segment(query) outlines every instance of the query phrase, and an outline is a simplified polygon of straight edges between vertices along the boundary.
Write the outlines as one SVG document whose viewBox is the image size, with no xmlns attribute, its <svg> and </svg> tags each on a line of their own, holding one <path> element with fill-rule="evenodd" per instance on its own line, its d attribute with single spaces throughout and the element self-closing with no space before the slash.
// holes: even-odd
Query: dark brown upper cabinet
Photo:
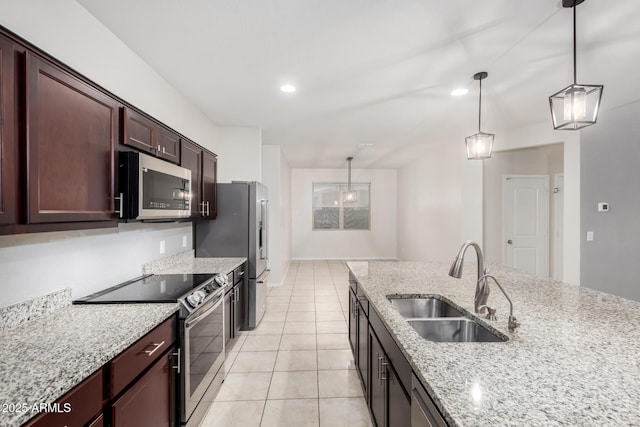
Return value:
<svg viewBox="0 0 640 427">
<path fill-rule="evenodd" d="M 215 219 L 217 216 L 217 195 L 216 191 L 217 177 L 217 156 L 210 152 L 203 150 L 202 165 L 202 200 L 205 211 L 204 219 Z"/>
<path fill-rule="evenodd" d="M 28 177 L 28 223 L 40 223 L 102 221 L 115 219 L 114 206 L 114 153 L 119 133 L 119 102 L 67 72 L 32 53 L 26 52 L 26 138 Z"/>
<path fill-rule="evenodd" d="M 204 211 L 203 209 L 201 196 L 202 190 L 201 172 L 202 166 L 202 149 L 198 146 L 188 141 L 183 140 L 181 146 L 181 166 L 190 170 L 191 172 L 191 216 L 194 218 L 199 218 Z"/>
<path fill-rule="evenodd" d="M 192 192 L 191 205 L 192 217 L 196 218 L 211 219 L 215 219 L 217 215 L 216 193 L 217 173 L 217 157 L 216 155 L 189 141 L 183 139 L 181 143 L 181 166 L 191 170 L 192 176 Z"/>
<path fill-rule="evenodd" d="M 123 107 L 123 111 L 122 115 L 124 124 L 122 138 L 122 144 L 177 164 L 180 164 L 180 137 L 174 132 L 158 124 L 146 116 L 128 107 Z"/>
<path fill-rule="evenodd" d="M 15 63 L 14 59 L 16 54 L 14 43 L 0 34 L 0 224 L 14 224 L 17 219 L 17 187 L 19 182 L 17 178 L 17 129 L 18 111 L 16 94 Z"/>
</svg>

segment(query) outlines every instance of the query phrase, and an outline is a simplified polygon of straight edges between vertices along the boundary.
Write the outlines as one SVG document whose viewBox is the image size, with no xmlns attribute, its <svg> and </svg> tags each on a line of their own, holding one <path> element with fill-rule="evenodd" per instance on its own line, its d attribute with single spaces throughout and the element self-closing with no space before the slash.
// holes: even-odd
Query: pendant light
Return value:
<svg viewBox="0 0 640 427">
<path fill-rule="evenodd" d="M 577 84 L 576 57 L 576 6 L 580 4 L 585 0 L 562 0 L 563 7 L 568 8 L 573 8 L 573 74 L 574 80 L 573 84 L 550 96 L 549 100 L 554 129 L 559 130 L 577 130 L 592 125 L 596 123 L 598 113 L 603 89 L 603 85 L 589 85 Z"/>
<path fill-rule="evenodd" d="M 481 132 L 481 120 L 482 80 L 488 77 L 488 72 L 479 72 L 474 75 L 473 78 L 479 81 L 480 90 L 479 101 L 478 128 L 478 132 L 475 134 L 465 138 L 467 154 L 467 159 L 479 160 L 491 157 L 493 143 L 495 135 L 488 133 Z"/>
<path fill-rule="evenodd" d="M 348 163 L 348 181 L 347 190 L 344 194 L 343 201 L 349 203 L 358 201 L 357 200 L 357 193 L 356 191 L 352 191 L 351 180 L 351 162 L 353 159 L 353 157 L 347 157 L 346 159 Z"/>
</svg>

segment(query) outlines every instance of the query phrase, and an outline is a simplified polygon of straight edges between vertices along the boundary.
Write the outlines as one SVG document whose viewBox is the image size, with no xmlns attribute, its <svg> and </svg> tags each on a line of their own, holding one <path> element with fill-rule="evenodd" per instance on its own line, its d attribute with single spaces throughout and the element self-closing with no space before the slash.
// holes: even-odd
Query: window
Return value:
<svg viewBox="0 0 640 427">
<path fill-rule="evenodd" d="M 357 194 L 356 201 L 343 201 L 347 192 L 347 183 L 313 183 L 313 230 L 370 230 L 370 183 L 352 183 L 351 190 Z"/>
</svg>

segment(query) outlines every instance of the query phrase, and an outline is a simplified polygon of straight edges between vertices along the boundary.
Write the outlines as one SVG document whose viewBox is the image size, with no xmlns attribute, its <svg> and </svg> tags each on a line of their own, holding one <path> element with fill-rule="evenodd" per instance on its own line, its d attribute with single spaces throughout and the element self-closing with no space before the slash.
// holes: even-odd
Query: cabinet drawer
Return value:
<svg viewBox="0 0 640 427">
<path fill-rule="evenodd" d="M 173 316 L 167 320 L 139 340 L 110 362 L 111 378 L 110 377 L 109 397 L 112 398 L 125 388 L 130 382 L 140 374 L 169 348 L 172 346 L 175 339 L 175 317 Z"/>
<path fill-rule="evenodd" d="M 239 283 L 243 281 L 245 277 L 245 264 L 240 265 L 242 266 L 236 268 L 234 271 L 234 285 Z"/>
<path fill-rule="evenodd" d="M 113 427 L 143 426 L 164 427 L 169 427 L 173 425 L 173 407 L 172 370 L 169 362 L 170 356 L 166 354 L 161 358 L 137 381 L 113 403 L 111 410 Z M 168 346 L 165 351 L 172 347 Z"/>
<path fill-rule="evenodd" d="M 402 386 L 406 394 L 408 395 L 408 389 L 410 391 L 412 370 L 407 358 L 403 354 L 379 316 L 374 307 L 372 307 L 369 313 L 369 321 L 371 326 L 374 330 L 388 358 L 395 370 Z"/>
<path fill-rule="evenodd" d="M 80 427 L 85 425 L 97 414 L 102 410 L 103 394 L 103 371 L 100 369 L 55 402 L 60 412 L 53 412 L 40 414 L 30 421 L 23 425 L 23 427 L 55 427 L 59 426 L 74 427 Z"/>
</svg>

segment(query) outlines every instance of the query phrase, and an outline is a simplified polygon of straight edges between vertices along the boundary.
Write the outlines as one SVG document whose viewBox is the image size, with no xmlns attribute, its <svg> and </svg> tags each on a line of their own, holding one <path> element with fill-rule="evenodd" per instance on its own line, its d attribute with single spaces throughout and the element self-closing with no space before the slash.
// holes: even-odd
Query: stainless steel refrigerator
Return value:
<svg viewBox="0 0 640 427">
<path fill-rule="evenodd" d="M 268 267 L 268 214 L 269 204 L 266 186 L 258 182 L 235 182 L 217 184 L 217 216 L 215 220 L 195 223 L 194 229 L 195 257 L 247 257 L 248 280 L 247 299 L 244 303 L 248 314 L 247 323 L 242 329 L 253 329 L 260 323 L 266 308 L 266 281 L 270 271 Z"/>
</svg>

